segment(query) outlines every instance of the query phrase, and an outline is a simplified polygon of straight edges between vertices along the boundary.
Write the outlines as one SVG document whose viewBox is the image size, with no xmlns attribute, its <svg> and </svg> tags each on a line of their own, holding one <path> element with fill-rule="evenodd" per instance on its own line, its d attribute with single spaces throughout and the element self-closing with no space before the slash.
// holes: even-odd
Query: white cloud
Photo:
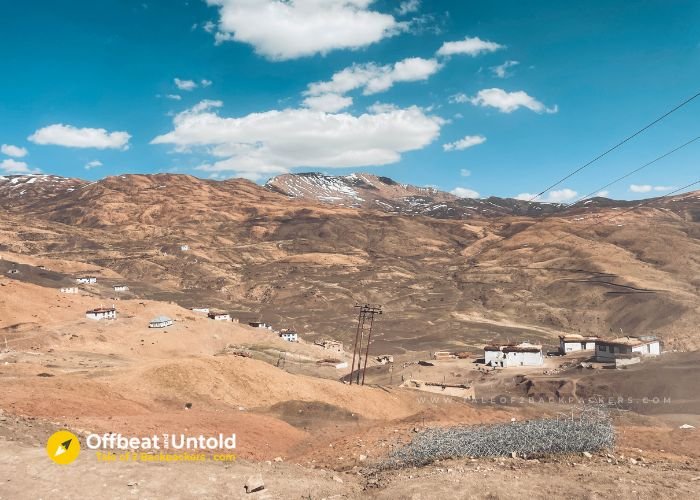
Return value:
<svg viewBox="0 0 700 500">
<path fill-rule="evenodd" d="M 480 194 L 476 191 L 468 188 L 461 187 L 457 187 L 450 191 L 450 193 L 461 198 L 479 198 Z"/>
<path fill-rule="evenodd" d="M 468 135 L 463 138 L 454 142 L 450 143 L 443 144 L 443 151 L 460 151 L 486 142 L 486 137 L 479 135 L 472 136 Z"/>
<path fill-rule="evenodd" d="M 210 80 L 206 79 L 202 79 L 200 82 L 200 85 L 204 88 L 208 87 L 214 83 Z"/>
<path fill-rule="evenodd" d="M 402 1 L 397 9 L 397 13 L 402 16 L 410 13 L 417 12 L 420 7 L 420 0 L 406 0 Z"/>
<path fill-rule="evenodd" d="M 25 148 L 7 144 L 2 144 L 0 147 L 0 152 L 8 156 L 16 157 L 21 158 L 27 155 L 28 153 L 27 149 Z"/>
<path fill-rule="evenodd" d="M 37 130 L 27 139 L 32 142 L 42 145 L 55 145 L 67 147 L 84 148 L 111 149 L 127 149 L 129 140 L 131 136 L 125 131 L 109 132 L 102 128 L 98 129 L 94 128 L 77 128 L 70 125 L 58 124 L 54 124 Z"/>
<path fill-rule="evenodd" d="M 526 108 L 538 113 L 555 113 L 559 111 L 556 105 L 550 108 L 546 107 L 543 103 L 532 97 L 523 91 L 510 92 L 497 88 L 486 89 L 480 90 L 475 97 L 468 99 L 473 105 L 485 107 L 493 107 L 504 113 L 510 113 L 522 107 Z M 454 102 L 463 102 L 462 98 L 463 94 L 459 94 L 454 97 Z"/>
<path fill-rule="evenodd" d="M 630 185 L 629 190 L 636 193 L 645 193 L 649 192 L 653 190 L 653 186 L 649 185 L 641 185 L 634 184 Z"/>
<path fill-rule="evenodd" d="M 595 195 L 599 197 L 603 197 L 605 198 L 609 197 L 610 192 L 607 190 L 602 190 L 604 191 L 600 191 Z"/>
<path fill-rule="evenodd" d="M 285 172 L 294 167 L 330 168 L 339 167 L 355 167 L 390 164 L 399 161 L 403 152 L 421 149 L 436 139 L 444 122 L 440 117 L 428 115 L 416 106 L 371 114 L 354 115 L 347 113 L 334 114 L 306 109 L 288 109 L 254 113 L 237 118 L 222 117 L 214 109 L 222 106 L 221 101 L 203 101 L 196 106 L 175 116 L 172 131 L 153 139 L 152 144 L 172 144 L 181 152 L 196 147 L 205 147 L 214 156 L 224 159 L 199 166 L 199 170 L 210 172 L 232 171 L 238 175 L 253 178 Z"/>
<path fill-rule="evenodd" d="M 165 97 L 169 99 L 174 100 L 180 101 L 182 98 L 180 95 L 176 94 L 167 94 Z"/>
<path fill-rule="evenodd" d="M 392 111 L 399 109 L 395 104 L 376 102 L 368 107 L 367 110 L 371 113 L 376 114 L 380 113 L 384 113 Z"/>
<path fill-rule="evenodd" d="M 571 189 L 565 188 L 564 189 L 551 191 L 548 193 L 547 200 L 554 203 L 559 203 L 571 200 L 575 198 L 578 194 L 577 192 Z"/>
<path fill-rule="evenodd" d="M 94 160 L 87 163 L 84 168 L 87 170 L 89 170 L 93 168 L 101 167 L 103 164 L 98 160 Z"/>
<path fill-rule="evenodd" d="M 330 93 L 342 95 L 353 90 L 362 88 L 365 95 L 370 95 L 385 91 L 392 87 L 396 82 L 408 82 L 426 80 L 442 67 L 436 59 L 425 59 L 418 57 L 412 57 L 397 62 L 392 65 L 386 65 L 380 66 L 373 63 L 354 65 L 334 74 L 331 80 L 311 83 L 305 91 L 305 95 L 314 96 Z"/>
<path fill-rule="evenodd" d="M 470 102 L 470 98 L 465 94 L 463 93 L 459 93 L 449 97 L 449 102 L 452 103 L 466 103 Z"/>
<path fill-rule="evenodd" d="M 630 191 L 636 193 L 646 193 L 654 191 L 659 192 L 670 191 L 674 188 L 671 186 L 660 186 L 644 185 L 632 184 L 629 188 Z"/>
<path fill-rule="evenodd" d="M 359 49 L 395 34 L 404 27 L 390 15 L 368 9 L 374 0 L 206 0 L 209 5 L 218 6 L 220 16 L 216 42 L 235 41 L 252 45 L 257 53 L 273 60 L 284 60 L 326 53 L 339 49 Z"/>
<path fill-rule="evenodd" d="M 353 101 L 351 97 L 342 96 L 337 94 L 329 93 L 316 96 L 308 96 L 303 102 L 305 106 L 314 110 L 335 113 L 352 105 Z"/>
<path fill-rule="evenodd" d="M 183 80 L 179 78 L 174 78 L 174 83 L 177 87 L 179 89 L 185 91 L 190 91 L 194 90 L 198 86 L 196 82 L 192 80 Z"/>
<path fill-rule="evenodd" d="M 467 169 L 461 169 L 460 171 L 460 175 L 463 177 L 467 177 L 471 176 L 471 171 Z"/>
<path fill-rule="evenodd" d="M 465 54 L 474 57 L 484 53 L 490 53 L 505 48 L 505 46 L 494 42 L 483 40 L 478 37 L 466 37 L 463 41 L 446 42 L 442 45 L 437 52 L 437 55 L 444 56 L 450 56 L 460 54 Z"/>
<path fill-rule="evenodd" d="M 32 172 L 28 167 L 27 163 L 9 158 L 0 161 L 0 169 L 3 173 L 10 174 L 27 174 Z"/>
<path fill-rule="evenodd" d="M 507 60 L 503 64 L 491 67 L 490 69 L 495 76 L 502 79 L 511 75 L 507 70 L 519 64 L 519 62 L 514 60 Z"/>
<path fill-rule="evenodd" d="M 560 190 L 553 190 L 546 194 L 546 197 L 539 197 L 533 200 L 536 194 L 526 193 L 522 193 L 514 197 L 517 200 L 553 203 L 562 203 L 573 199 L 579 194 L 575 191 L 569 188 L 565 188 Z"/>
<path fill-rule="evenodd" d="M 203 28 L 206 32 L 211 33 L 213 33 L 214 32 L 216 28 L 216 24 L 211 21 L 207 21 L 203 26 Z"/>
</svg>

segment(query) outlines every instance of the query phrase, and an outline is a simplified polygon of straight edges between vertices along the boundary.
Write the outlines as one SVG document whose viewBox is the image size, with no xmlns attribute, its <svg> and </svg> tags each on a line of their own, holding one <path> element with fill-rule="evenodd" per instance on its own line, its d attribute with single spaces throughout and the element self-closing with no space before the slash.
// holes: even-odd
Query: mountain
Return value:
<svg viewBox="0 0 700 500">
<path fill-rule="evenodd" d="M 305 196 L 294 197 L 244 180 L 210 181 L 184 175 L 121 175 L 90 183 L 68 180 L 24 182 L 24 195 L 7 198 L 6 193 L 22 192 L 5 180 L 0 186 L 4 209 L 0 222 L 0 251 L 7 263 L 46 258 L 47 267 L 60 269 L 60 262 L 81 262 L 115 273 L 138 297 L 176 302 L 185 306 L 206 305 L 228 310 L 243 321 L 265 320 L 279 327 L 294 327 L 305 337 L 330 336 L 349 343 L 352 338 L 356 303 L 378 303 L 384 306 L 373 347 L 378 351 L 477 350 L 488 341 L 524 339 L 554 345 L 559 333 L 614 334 L 658 334 L 670 348 L 700 347 L 695 327 L 700 321 L 700 259 L 700 192 L 647 201 L 643 207 L 632 211 L 636 203 L 597 199 L 543 217 L 512 213 L 521 203 L 510 199 L 493 202 L 504 215 L 496 219 L 475 209 L 468 218 L 430 216 L 382 210 L 333 205 Z M 401 201 L 410 189 L 366 176 L 354 189 L 361 199 L 376 186 L 383 201 L 395 195 Z M 54 186 L 43 195 L 26 196 L 34 185 Z M 25 270 L 13 279 L 35 279 Z M 478 200 L 448 200 L 439 203 L 474 203 Z"/>
<path fill-rule="evenodd" d="M 460 198 L 452 194 L 429 187 L 420 187 L 399 183 L 387 177 L 376 176 L 371 174 L 353 174 L 342 176 L 331 176 L 318 173 L 301 173 L 299 174 L 286 174 L 274 177 L 265 184 L 266 188 L 293 198 L 346 207 L 380 210 L 391 214 L 420 215 L 443 219 L 471 219 L 477 217 L 499 217 L 509 215 L 526 215 L 536 217 L 559 212 L 565 209 L 567 205 L 554 203 L 535 203 L 509 198 L 490 197 L 485 199 Z M 603 197 L 591 202 L 597 205 L 605 201 Z"/>
<path fill-rule="evenodd" d="M 88 184 L 87 181 L 72 178 L 68 178 L 52 175 L 20 175 L 0 176 L 0 207 L 7 207 L 30 204 L 37 201 L 44 202 L 48 199 L 67 194 Z"/>
</svg>

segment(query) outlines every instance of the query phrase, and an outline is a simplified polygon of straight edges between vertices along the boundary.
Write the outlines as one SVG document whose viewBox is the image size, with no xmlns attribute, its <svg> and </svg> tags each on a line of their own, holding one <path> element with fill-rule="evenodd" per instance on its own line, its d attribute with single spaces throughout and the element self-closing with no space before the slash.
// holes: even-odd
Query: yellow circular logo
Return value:
<svg viewBox="0 0 700 500">
<path fill-rule="evenodd" d="M 66 430 L 62 430 L 56 432 L 49 437 L 46 448 L 48 456 L 56 463 L 64 465 L 73 462 L 78 456 L 80 452 L 80 444 L 76 435 Z"/>
</svg>

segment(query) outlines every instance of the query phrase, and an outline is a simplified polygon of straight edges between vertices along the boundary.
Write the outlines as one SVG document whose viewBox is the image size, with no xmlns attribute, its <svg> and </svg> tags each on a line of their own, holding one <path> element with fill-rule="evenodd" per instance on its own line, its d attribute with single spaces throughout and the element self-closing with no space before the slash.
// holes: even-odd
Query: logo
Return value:
<svg viewBox="0 0 700 500">
<path fill-rule="evenodd" d="M 78 456 L 80 452 L 80 444 L 78 438 L 72 433 L 66 430 L 62 430 L 56 432 L 49 437 L 46 448 L 48 456 L 56 463 L 63 465 L 73 462 Z"/>
</svg>

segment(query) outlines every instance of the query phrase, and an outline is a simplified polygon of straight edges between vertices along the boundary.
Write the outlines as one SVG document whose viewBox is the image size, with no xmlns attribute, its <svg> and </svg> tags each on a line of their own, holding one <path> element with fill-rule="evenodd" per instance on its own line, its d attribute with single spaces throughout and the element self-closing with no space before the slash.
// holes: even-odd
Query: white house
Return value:
<svg viewBox="0 0 700 500">
<path fill-rule="evenodd" d="M 62 287 L 64 288 L 60 288 L 60 293 L 71 294 L 77 294 L 79 293 L 79 289 L 76 287 Z"/>
<path fill-rule="evenodd" d="M 189 245 L 185 244 L 184 244 L 180 246 L 180 250 L 184 252 L 189 251 Z"/>
<path fill-rule="evenodd" d="M 525 342 L 520 344 L 494 345 L 484 347 L 485 364 L 489 366 L 505 368 L 519 366 L 543 366 L 544 360 L 541 345 L 536 345 Z"/>
<path fill-rule="evenodd" d="M 298 342 L 298 333 L 292 330 L 282 330 L 279 335 L 283 339 L 289 342 Z"/>
<path fill-rule="evenodd" d="M 108 319 L 116 319 L 117 315 L 116 310 L 114 307 L 109 308 L 102 307 L 87 311 L 86 312 L 86 318 L 95 320 Z"/>
<path fill-rule="evenodd" d="M 190 309 L 196 313 L 209 314 L 210 310 L 208 307 L 194 307 Z"/>
<path fill-rule="evenodd" d="M 80 277 L 76 278 L 76 282 L 80 284 L 92 284 L 97 282 L 97 278 L 93 276 L 83 276 L 85 277 Z"/>
<path fill-rule="evenodd" d="M 207 314 L 210 319 L 211 319 L 219 321 L 231 321 L 231 317 L 230 314 L 226 313 L 215 312 L 211 312 Z"/>
<path fill-rule="evenodd" d="M 249 322 L 248 325 L 254 328 L 259 328 L 264 329 L 271 330 L 274 328 L 270 324 L 262 322 Z"/>
<path fill-rule="evenodd" d="M 149 322 L 149 328 L 164 328 L 173 325 L 173 320 L 166 316 L 158 316 Z"/>
<path fill-rule="evenodd" d="M 584 336 L 577 334 L 570 334 L 559 336 L 560 341 L 560 345 L 559 349 L 562 354 L 565 354 L 571 352 L 586 350 L 595 350 L 596 341 L 600 338 L 596 336 Z"/>
<path fill-rule="evenodd" d="M 658 338 L 651 336 L 633 337 L 627 336 L 609 340 L 597 340 L 595 347 L 595 359 L 599 362 L 607 362 L 620 364 L 637 363 L 642 357 L 649 356 L 655 356 L 661 354 L 661 346 Z"/>
<path fill-rule="evenodd" d="M 114 291 L 118 292 L 129 291 L 129 287 L 126 285 L 114 285 L 113 288 Z"/>
</svg>

